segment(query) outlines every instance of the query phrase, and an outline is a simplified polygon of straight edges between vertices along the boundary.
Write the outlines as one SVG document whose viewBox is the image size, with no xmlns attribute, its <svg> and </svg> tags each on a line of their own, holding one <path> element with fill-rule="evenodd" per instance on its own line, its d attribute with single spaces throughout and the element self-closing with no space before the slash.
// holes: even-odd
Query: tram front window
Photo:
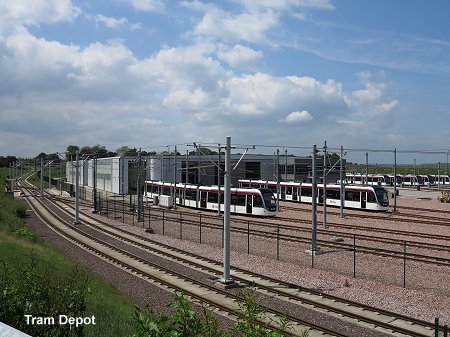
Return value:
<svg viewBox="0 0 450 337">
<path fill-rule="evenodd" d="M 385 189 L 383 188 L 374 188 L 378 201 L 379 204 L 383 206 L 387 206 L 389 203 L 389 201 L 387 193 Z"/>
<path fill-rule="evenodd" d="M 274 195 L 272 191 L 268 189 L 260 189 L 262 196 L 264 200 L 264 203 L 268 209 L 273 210 L 277 209 L 276 208 L 276 200 Z"/>
</svg>

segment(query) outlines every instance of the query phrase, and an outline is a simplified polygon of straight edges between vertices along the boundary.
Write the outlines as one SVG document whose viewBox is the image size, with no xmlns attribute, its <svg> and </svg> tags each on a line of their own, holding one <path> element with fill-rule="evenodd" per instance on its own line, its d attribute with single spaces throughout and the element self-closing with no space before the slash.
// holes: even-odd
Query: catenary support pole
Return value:
<svg viewBox="0 0 450 337">
<path fill-rule="evenodd" d="M 279 159 L 279 149 L 277 149 L 277 153 L 276 160 L 277 158 L 276 167 L 277 187 L 277 209 L 279 212 L 279 208 L 280 192 L 280 176 Z"/>
<path fill-rule="evenodd" d="M 41 158 L 41 164 L 40 185 L 40 196 L 42 200 L 43 198 L 43 177 L 44 165 L 43 158 Z"/>
<path fill-rule="evenodd" d="M 317 147 L 314 143 L 313 147 L 312 160 L 312 241 L 311 250 L 306 251 L 312 255 L 319 255 L 320 253 L 319 249 L 317 246 L 317 177 L 316 168 L 317 164 L 316 161 L 317 151 Z"/>
<path fill-rule="evenodd" d="M 369 168 L 368 157 L 368 153 L 367 151 L 365 155 L 366 157 L 366 184 L 369 184 Z"/>
<path fill-rule="evenodd" d="M 188 184 L 189 184 L 189 182 L 188 175 L 189 177 L 188 169 L 189 165 L 188 162 L 188 158 L 189 152 L 190 151 L 186 150 L 185 167 L 185 173 L 186 177 L 185 178 L 185 183 Z"/>
<path fill-rule="evenodd" d="M 287 174 L 288 158 L 287 153 L 287 149 L 285 149 L 285 170 L 284 168 L 285 177 L 284 181 L 288 181 Z"/>
<path fill-rule="evenodd" d="M 221 208 L 221 199 L 220 195 L 221 183 L 221 151 L 220 144 L 218 144 L 218 176 L 217 174 L 218 182 L 218 216 L 220 216 Z"/>
<path fill-rule="evenodd" d="M 224 246 L 223 257 L 224 261 L 223 266 L 224 267 L 222 280 L 221 278 L 220 282 L 224 284 L 229 284 L 234 283 L 230 276 L 230 214 L 231 194 L 230 190 L 231 186 L 231 137 L 226 137 L 226 155 L 225 160 L 224 195 L 224 235 L 223 242 Z"/>
<path fill-rule="evenodd" d="M 97 189 L 97 154 L 94 158 L 93 163 L 93 200 L 94 208 L 93 213 L 97 213 L 98 209 Z"/>
<path fill-rule="evenodd" d="M 139 148 L 138 157 L 138 163 L 137 161 L 138 166 L 138 170 L 137 189 L 137 199 L 138 197 L 137 204 L 138 208 L 137 206 L 138 215 L 137 219 L 138 221 L 142 221 L 143 207 L 142 184 L 142 163 L 141 148 Z"/>
<path fill-rule="evenodd" d="M 75 215 L 74 224 L 78 224 L 80 223 L 79 216 L 79 176 L 79 168 L 80 170 L 79 163 L 79 151 L 76 151 L 76 175 L 75 202 Z"/>
<path fill-rule="evenodd" d="M 200 161 L 201 160 L 200 153 L 200 148 L 201 144 L 199 144 L 197 148 L 197 184 L 202 184 L 201 180 L 201 176 Z"/>
<path fill-rule="evenodd" d="M 438 162 L 438 172 L 437 170 L 438 176 L 438 190 L 442 189 L 441 188 L 441 178 L 440 171 L 441 173 L 440 166 L 440 162 Z"/>
<path fill-rule="evenodd" d="M 327 172 L 327 165 L 326 161 L 327 155 L 327 143 L 325 140 L 324 144 L 323 153 L 324 157 L 323 164 L 323 228 L 327 230 L 327 184 L 326 180 Z"/>
<path fill-rule="evenodd" d="M 397 152 L 395 147 L 394 152 L 394 182 L 393 180 L 394 188 L 394 211 L 398 210 L 397 209 L 396 205 L 397 203 Z"/>
<path fill-rule="evenodd" d="M 174 151 L 174 167 L 173 172 L 174 170 L 174 185 L 173 202 L 173 209 L 176 209 L 177 192 L 176 188 L 177 182 L 177 146 L 175 146 Z"/>
<path fill-rule="evenodd" d="M 52 186 L 50 185 L 52 185 L 51 182 L 51 163 L 49 163 L 49 175 L 48 179 L 49 187 L 50 190 Z"/>
<path fill-rule="evenodd" d="M 344 204 L 345 200 L 344 183 L 343 161 L 343 156 L 344 152 L 343 147 L 341 144 L 340 153 L 340 217 L 343 218 L 344 216 Z"/>
</svg>

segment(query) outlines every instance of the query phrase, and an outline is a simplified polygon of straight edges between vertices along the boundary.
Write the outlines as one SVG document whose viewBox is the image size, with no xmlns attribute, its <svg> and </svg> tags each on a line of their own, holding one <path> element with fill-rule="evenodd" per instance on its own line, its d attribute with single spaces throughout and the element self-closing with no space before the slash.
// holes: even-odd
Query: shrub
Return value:
<svg viewBox="0 0 450 337">
<path fill-rule="evenodd" d="M 183 294 L 177 294 L 173 302 L 168 306 L 173 308 L 173 314 L 167 315 L 156 311 L 152 308 L 148 306 L 144 309 L 136 307 L 134 318 L 136 324 L 135 333 L 128 337 L 176 337 L 180 336 L 187 337 L 195 337 L 199 336 L 206 337 L 217 337 L 226 336 L 225 333 L 218 329 L 218 322 L 208 310 L 202 306 L 201 314 L 197 314 L 188 300 Z"/>
<path fill-rule="evenodd" d="M 280 337 L 284 336 L 282 330 L 290 329 L 287 318 L 284 317 L 277 321 L 270 320 L 278 327 L 273 330 L 265 327 L 257 321 L 267 318 L 265 312 L 257 302 L 254 292 L 250 289 L 248 289 L 240 292 L 240 296 L 242 299 L 239 306 L 240 316 L 233 330 L 233 336 L 258 337 Z"/>
<path fill-rule="evenodd" d="M 135 325 L 136 323 L 135 333 L 127 337 L 196 337 L 200 336 L 205 337 L 229 337 L 233 336 L 252 337 L 280 337 L 284 336 L 282 330 L 289 330 L 290 328 L 286 317 L 274 322 L 277 327 L 273 330 L 262 326 L 258 321 L 266 317 L 264 312 L 257 302 L 253 292 L 250 290 L 239 293 L 242 299 L 239 310 L 240 316 L 234 327 L 229 331 L 220 330 L 218 321 L 209 310 L 202 305 L 199 315 L 193 308 L 191 304 L 183 294 L 176 296 L 173 302 L 169 305 L 173 310 L 172 315 L 167 315 L 157 312 L 148 306 L 144 310 L 137 307 L 134 317 Z M 301 336 L 306 337 L 310 334 L 305 330 Z"/>
<path fill-rule="evenodd" d="M 86 309 L 85 298 L 88 281 L 87 276 L 75 267 L 69 275 L 59 275 L 50 267 L 41 265 L 32 254 L 28 263 L 21 267 L 13 268 L 0 260 L 0 321 L 33 336 L 55 337 L 72 336 L 84 336 L 83 327 L 76 327 L 68 325 L 36 325 L 28 324 L 24 315 L 31 315 L 35 317 L 54 317 L 56 324 L 60 314 L 75 317 L 83 317 Z"/>
<path fill-rule="evenodd" d="M 15 207 L 14 212 L 14 213 L 17 217 L 21 219 L 25 219 L 26 217 L 26 206 L 23 204 L 18 203 Z"/>
<path fill-rule="evenodd" d="M 23 226 L 21 227 L 15 231 L 16 234 L 22 237 L 24 237 L 30 239 L 34 239 L 35 237 L 33 233 L 27 228 Z"/>
</svg>

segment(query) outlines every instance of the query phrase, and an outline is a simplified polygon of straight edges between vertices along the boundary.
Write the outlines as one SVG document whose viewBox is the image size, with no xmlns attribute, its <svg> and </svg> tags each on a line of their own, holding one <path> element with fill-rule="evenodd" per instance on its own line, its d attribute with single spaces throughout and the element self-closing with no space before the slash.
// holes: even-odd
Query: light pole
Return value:
<svg viewBox="0 0 450 337">
<path fill-rule="evenodd" d="M 231 194 L 230 190 L 231 186 L 231 137 L 227 136 L 226 139 L 225 169 L 224 176 L 224 221 L 223 225 L 224 235 L 223 261 L 223 276 L 220 280 L 221 283 L 228 285 L 234 283 L 230 275 L 230 252 L 231 248 L 230 241 L 230 214 Z"/>
<path fill-rule="evenodd" d="M 325 140 L 323 150 L 323 201 L 323 228 L 327 230 L 327 185 L 326 187 L 327 165 L 326 161 L 327 155 L 327 143 Z"/>
<path fill-rule="evenodd" d="M 75 195 L 75 215 L 74 224 L 76 225 L 80 223 L 79 212 L 79 151 L 76 151 L 76 176 Z"/>
<path fill-rule="evenodd" d="M 446 157 L 447 155 L 446 168 L 446 174 L 448 175 L 450 174 L 449 171 L 449 160 L 448 160 L 450 149 L 447 151 Z"/>
</svg>

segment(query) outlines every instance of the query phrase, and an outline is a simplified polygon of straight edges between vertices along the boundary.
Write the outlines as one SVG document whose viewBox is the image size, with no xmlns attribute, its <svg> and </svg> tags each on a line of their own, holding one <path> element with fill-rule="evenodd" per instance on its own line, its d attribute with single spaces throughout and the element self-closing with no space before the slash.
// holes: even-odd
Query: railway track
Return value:
<svg viewBox="0 0 450 337">
<path fill-rule="evenodd" d="M 407 236 L 411 236 L 420 239 L 431 239 L 441 241 L 450 241 L 450 236 L 440 235 L 434 235 L 425 233 L 378 228 L 375 226 L 351 225 L 329 221 L 326 223 L 330 227 L 355 230 L 359 230 L 367 232 L 374 232 L 386 234 L 387 236 L 383 238 L 367 235 L 354 234 L 357 239 L 364 239 L 368 241 L 376 241 L 381 242 L 386 241 L 403 244 L 405 240 L 396 240 L 391 238 L 392 235 Z M 262 220 L 258 220 L 254 218 L 239 216 L 232 216 L 234 223 L 245 223 L 249 222 L 253 225 L 262 225 L 266 223 L 276 224 L 280 222 L 285 229 L 297 230 L 299 228 L 294 226 L 289 227 L 286 223 L 310 224 L 310 219 L 295 219 L 288 217 L 279 216 Z M 189 209 L 182 206 L 177 206 L 178 210 L 169 209 L 165 210 L 166 214 L 174 214 L 181 215 L 185 217 L 195 214 L 196 217 L 200 212 L 190 212 Z M 346 216 L 351 217 L 367 219 L 375 219 L 379 220 L 379 216 L 369 215 L 365 212 L 355 214 L 346 214 Z M 217 220 L 218 216 L 210 212 L 201 212 L 203 219 Z M 432 244 L 428 244 L 424 243 L 424 246 L 432 250 L 445 250 L 444 245 L 435 245 L 434 249 Z M 347 236 L 350 234 L 343 232 L 335 232 L 328 230 L 321 233 L 323 234 L 330 233 L 330 235 L 336 235 Z M 108 202 L 112 205 L 117 205 L 116 210 L 122 210 L 123 204 L 119 201 L 113 201 Z M 441 218 L 442 222 L 438 225 L 450 226 L 450 224 L 443 224 L 449 220 Z M 416 222 L 425 223 L 429 226 L 428 220 L 420 220 L 414 219 Z M 310 212 L 310 210 L 300 209 L 293 207 L 288 209 Z M 327 211 L 327 214 L 340 214 Z M 406 240 L 409 243 L 416 244 L 410 240 Z M 385 218 L 390 221 L 393 218 Z M 400 219 L 397 221 L 405 221 Z M 320 225 L 320 220 L 317 224 Z M 132 214 L 130 211 L 128 214 Z"/>
<path fill-rule="evenodd" d="M 421 254 L 410 252 L 405 256 L 404 247 L 419 249 L 425 249 L 429 251 L 450 254 L 450 246 L 446 243 L 450 241 L 450 236 L 442 235 L 433 235 L 425 233 L 417 233 L 409 231 L 395 230 L 370 226 L 350 225 L 332 222 L 327 222 L 328 229 L 317 229 L 317 233 L 323 237 L 330 237 L 330 239 L 318 238 L 318 243 L 323 247 L 342 250 L 356 250 L 361 253 L 393 258 L 449 267 L 450 259 L 446 256 L 438 256 Z M 232 221 L 233 225 L 231 229 L 232 233 L 238 233 L 298 243 L 310 244 L 311 236 L 311 228 L 300 227 L 289 223 L 297 223 L 310 225 L 310 220 L 286 218 L 279 217 L 261 220 L 252 218 L 249 220 L 239 216 L 235 216 Z M 180 207 L 176 210 L 165 210 L 157 216 L 158 208 L 154 210 L 151 216 L 152 220 L 160 220 L 167 222 L 177 222 L 181 221 L 185 224 L 218 230 L 222 229 L 221 219 L 212 213 L 198 212 L 194 213 Z M 348 230 L 370 232 L 376 232 L 386 235 L 382 237 L 358 233 L 351 233 L 338 230 L 331 230 L 332 227 Z M 376 246 L 361 245 L 361 242 L 380 243 L 398 247 L 398 250 Z M 334 237 L 339 237 L 351 241 L 358 240 L 358 244 L 341 242 L 336 243 L 330 240 Z M 442 241 L 442 244 L 417 241 L 412 240 L 411 237 L 422 239 L 430 239 Z M 118 201 L 109 201 L 110 205 L 117 205 L 116 209 L 123 210 L 123 204 Z M 392 235 L 407 237 L 409 239 L 394 239 Z M 127 211 L 128 216 L 135 216 L 135 211 Z M 199 215 L 202 219 L 200 224 L 196 219 Z M 64 198 L 53 197 L 53 198 L 68 201 Z M 280 230 L 288 232 L 280 234 Z M 305 234 L 300 237 L 299 233 Z M 256 227 L 263 228 L 258 230 Z"/>
<path fill-rule="evenodd" d="M 395 336 L 430 336 L 433 326 L 427 322 L 412 320 L 410 318 L 339 299 L 290 284 L 284 284 L 278 280 L 233 268 L 233 273 L 235 280 L 242 284 L 250 284 L 261 293 L 291 302 L 291 305 L 305 305 L 324 312 L 337 318 L 342 316 L 354 324 L 363 328 L 369 328 Z M 230 291 L 218 291 L 217 287 L 211 286 L 210 282 L 202 283 L 165 269 L 158 265 L 151 265 L 149 261 L 107 243 L 90 234 L 74 226 L 68 221 L 51 214 L 49 209 L 45 208 L 32 197 L 27 197 L 41 216 L 51 220 L 53 229 L 71 240 L 77 244 L 82 246 L 111 263 L 118 265 L 143 278 L 152 279 L 165 287 L 187 293 L 192 297 L 236 316 L 236 303 L 238 299 L 230 295 Z M 82 222 L 89 222 L 85 226 L 96 230 L 144 250 L 159 254 L 187 265 L 204 270 L 218 278 L 220 274 L 221 265 L 216 262 L 163 245 L 151 240 L 127 233 L 123 230 L 112 228 L 82 215 Z M 321 328 L 302 321 L 295 317 L 289 316 L 297 330 L 286 333 L 295 335 L 305 328 L 309 328 L 310 336 L 321 335 L 319 336 L 335 335 L 335 331 Z M 282 314 L 271 308 L 264 308 L 274 316 Z M 190 291 L 183 289 L 188 283 Z M 217 305 L 217 298 L 221 298 L 221 304 Z M 160 276 L 155 280 L 155 273 Z M 45 209 L 38 210 L 38 206 Z M 179 280 L 174 283 L 173 279 Z M 262 322 L 268 324 L 271 322 Z"/>
<path fill-rule="evenodd" d="M 420 219 L 414 218 L 414 216 L 404 213 L 398 212 L 400 211 L 394 212 L 382 213 L 370 214 L 366 211 L 355 211 L 358 213 L 350 213 L 346 210 L 344 217 L 351 218 L 372 219 L 377 220 L 381 219 L 385 219 L 389 221 L 404 222 L 430 225 L 441 226 L 450 226 L 450 223 L 447 217 L 443 217 L 427 215 L 425 218 Z M 304 212 L 311 212 L 311 210 L 290 206 L 285 205 L 281 207 L 288 210 Z M 411 210 L 427 212 L 433 212 L 427 209 L 419 209 L 411 207 L 410 208 L 403 206 L 397 206 L 398 209 Z M 327 214 L 330 215 L 339 216 L 340 213 L 327 208 Z M 317 210 L 317 214 L 323 214 L 323 211 Z M 442 212 L 446 214 L 450 214 L 450 210 L 448 213 L 444 211 Z"/>
<path fill-rule="evenodd" d="M 87 233 L 86 231 L 73 225 L 68 221 L 59 216 L 53 214 L 49 208 L 33 199 L 28 196 L 28 202 L 31 207 L 47 225 L 64 238 L 84 249 L 101 258 L 105 261 L 134 275 L 145 279 L 156 284 L 164 289 L 175 292 L 182 292 L 192 299 L 205 303 L 215 308 L 220 310 L 222 314 L 227 313 L 234 316 L 239 315 L 238 306 L 238 296 L 231 294 L 225 290 L 215 287 L 209 283 L 200 281 L 180 273 L 175 272 L 164 267 L 159 264 L 155 264 L 138 256 Z M 292 318 L 293 332 L 289 331 L 283 331 L 287 335 L 298 335 L 305 329 L 311 330 L 312 336 L 333 336 L 332 332 L 320 327 L 302 325 L 300 319 Z M 270 320 L 265 320 L 260 323 L 270 328 L 276 328 Z M 276 313 L 281 317 L 282 313 L 270 310 L 274 318 Z"/>
</svg>

